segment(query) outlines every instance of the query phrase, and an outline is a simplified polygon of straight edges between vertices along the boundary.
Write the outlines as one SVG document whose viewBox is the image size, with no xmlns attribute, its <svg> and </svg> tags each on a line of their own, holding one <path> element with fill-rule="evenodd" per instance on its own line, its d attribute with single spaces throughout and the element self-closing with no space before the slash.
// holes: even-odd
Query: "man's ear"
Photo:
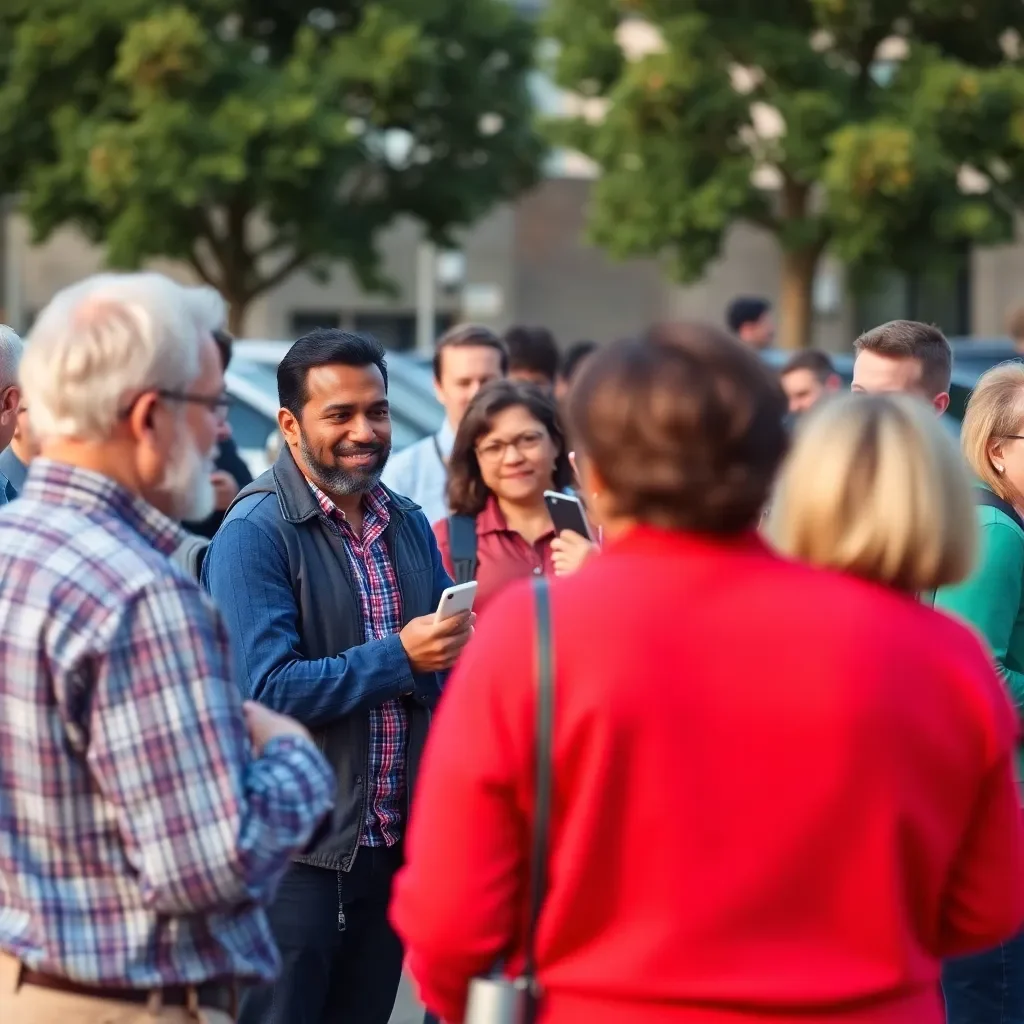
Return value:
<svg viewBox="0 0 1024 1024">
<path fill-rule="evenodd" d="M 154 392 L 148 392 L 138 397 L 124 418 L 134 439 L 139 442 L 150 437 L 153 433 L 156 413 L 159 402 L 159 396 Z"/>
<path fill-rule="evenodd" d="M 842 386 L 842 381 L 838 374 L 832 373 L 827 379 L 825 385 L 825 390 L 828 392 L 838 392 Z"/>
<path fill-rule="evenodd" d="M 3 391 L 0 401 L 0 416 L 4 424 L 8 424 L 17 418 L 21 402 L 21 393 L 20 388 L 16 385 L 12 385 Z"/>
<path fill-rule="evenodd" d="M 298 419 L 288 408 L 281 407 L 278 413 L 278 425 L 283 438 L 288 445 L 298 445 L 301 433 L 301 426 Z"/>
<path fill-rule="evenodd" d="M 937 413 L 941 415 L 948 409 L 950 402 L 950 394 L 943 392 L 936 396 L 932 401 L 932 403 Z"/>
</svg>

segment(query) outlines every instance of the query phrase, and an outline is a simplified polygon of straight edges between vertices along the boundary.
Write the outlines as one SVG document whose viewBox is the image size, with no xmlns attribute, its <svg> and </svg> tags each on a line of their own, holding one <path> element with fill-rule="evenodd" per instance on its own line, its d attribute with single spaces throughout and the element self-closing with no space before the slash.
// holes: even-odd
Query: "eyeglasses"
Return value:
<svg viewBox="0 0 1024 1024">
<path fill-rule="evenodd" d="M 1001 435 L 1000 438 L 1002 440 L 1012 440 L 1010 439 L 1024 440 L 1024 435 Z"/>
<path fill-rule="evenodd" d="M 232 405 L 232 397 L 226 393 L 216 396 L 204 396 L 182 391 L 164 390 L 158 390 L 155 394 L 168 401 L 189 404 L 194 404 L 202 406 L 220 416 L 226 416 Z"/>
<path fill-rule="evenodd" d="M 546 432 L 538 431 L 530 431 L 522 433 L 507 441 L 499 440 L 491 441 L 476 448 L 477 457 L 482 462 L 497 463 L 503 459 L 508 449 L 512 448 L 522 455 L 532 454 L 539 450 L 547 436 Z"/>
</svg>

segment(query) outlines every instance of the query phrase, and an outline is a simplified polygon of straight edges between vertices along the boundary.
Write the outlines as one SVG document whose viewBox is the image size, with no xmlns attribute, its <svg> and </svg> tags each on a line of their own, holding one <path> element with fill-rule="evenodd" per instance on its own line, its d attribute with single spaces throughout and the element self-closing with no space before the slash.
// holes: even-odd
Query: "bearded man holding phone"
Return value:
<svg viewBox="0 0 1024 1024">
<path fill-rule="evenodd" d="M 443 591 L 451 585 L 428 522 L 417 505 L 379 483 L 392 446 L 384 350 L 373 338 L 322 328 L 298 340 L 278 367 L 279 425 L 286 444 L 273 468 L 239 493 L 203 562 L 203 581 L 223 613 L 230 634 L 240 679 L 249 697 L 297 719 L 309 729 L 336 772 L 337 800 L 329 834 L 286 875 L 269 918 L 285 964 L 276 984 L 246 994 L 239 1019 L 245 1024 L 322 1024 L 354 1020 L 369 1024 L 388 1024 L 402 968 L 402 948 L 386 917 L 392 878 L 401 863 L 408 807 L 431 714 L 443 676 L 471 636 L 473 617 L 468 611 L 439 622 L 435 613 Z"/>
</svg>

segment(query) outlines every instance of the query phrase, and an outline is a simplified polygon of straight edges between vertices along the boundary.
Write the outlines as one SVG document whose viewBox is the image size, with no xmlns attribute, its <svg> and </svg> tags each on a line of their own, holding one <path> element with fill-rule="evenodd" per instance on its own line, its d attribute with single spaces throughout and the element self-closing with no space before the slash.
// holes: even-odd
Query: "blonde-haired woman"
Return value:
<svg viewBox="0 0 1024 1024">
<path fill-rule="evenodd" d="M 1024 702 L 1024 532 L 1019 514 L 1024 507 L 1024 363 L 1014 362 L 995 367 L 981 377 L 969 401 L 962 429 L 962 449 L 967 462 L 978 481 L 976 518 L 980 527 L 980 556 L 974 572 L 963 583 L 938 589 L 934 604 L 970 623 L 987 641 L 1019 714 Z M 1024 1023 L 1024 933 L 995 949 L 948 963 L 942 977 L 950 1024 L 966 1024 L 979 1019 L 999 1024 Z M 1018 746 L 1018 772 L 1023 766 Z"/>
<path fill-rule="evenodd" d="M 908 396 L 846 395 L 822 404 L 803 427 L 779 478 L 767 524 L 769 535 L 779 550 L 810 563 L 839 570 L 913 595 L 964 579 L 973 564 L 976 534 L 969 479 L 955 446 L 926 404 Z"/>
<path fill-rule="evenodd" d="M 975 666 L 973 690 L 951 691 L 944 671 L 951 666 L 951 637 L 942 632 L 952 624 L 917 599 L 938 590 L 938 604 L 976 612 L 966 617 L 987 627 L 1005 613 L 1007 630 L 1021 618 L 1021 590 L 1024 573 L 1024 533 L 1007 515 L 991 507 L 975 508 L 970 477 L 959 453 L 929 406 L 907 395 L 851 395 L 822 404 L 803 425 L 778 483 L 766 530 L 779 549 L 799 559 L 856 576 L 879 589 L 880 607 L 887 591 L 904 593 L 907 607 L 917 604 L 917 662 L 902 673 L 900 685 L 908 709 L 919 708 L 917 721 L 897 720 L 879 732 L 876 755 L 884 762 L 894 755 L 892 743 L 913 745 L 915 763 L 928 763 L 937 796 L 950 784 L 953 756 L 968 764 L 999 791 L 964 805 L 961 836 L 936 830 L 915 850 L 906 849 L 907 835 L 888 837 L 902 852 L 903 877 L 893 874 L 890 890 L 905 892 L 907 920 L 916 928 L 921 947 L 938 960 L 947 958 L 942 974 L 948 1024 L 1020 1022 L 1024 952 L 1009 928 L 996 952 L 975 952 L 991 945 L 986 918 L 998 912 L 999 902 L 1020 899 L 1021 841 L 1015 831 L 981 840 L 991 815 L 1019 814 L 1013 768 L 1017 723 L 1002 688 Z M 993 385 L 983 378 L 965 422 L 965 446 L 976 473 L 997 487 L 1009 474 L 1024 488 L 1024 447 L 1022 421 L 981 413 L 992 403 Z M 980 721 L 998 722 L 999 750 L 968 749 Z M 944 915 L 966 913 L 974 919 L 973 929 L 950 944 Z M 970 450 L 981 418 L 987 422 L 986 441 L 976 447 L 992 465 L 975 465 Z M 1012 389 L 1019 404 L 1024 400 L 1024 367 L 1014 367 L 1016 388 L 998 387 L 1008 404 Z M 982 562 L 966 584 L 961 582 L 974 564 L 978 519 L 982 524 Z M 938 886 L 937 918 L 929 918 L 929 884 Z M 986 585 L 984 575 L 1016 575 L 1012 594 L 1009 580 Z M 960 843 L 960 862 L 941 867 L 942 859 Z M 944 887 L 965 881 L 968 903 Z M 870 647 L 874 639 L 870 623 L 864 623 L 863 644 Z M 823 665 L 823 697 L 828 700 L 828 665 Z M 1024 634 L 1017 635 L 1024 654 Z"/>
</svg>

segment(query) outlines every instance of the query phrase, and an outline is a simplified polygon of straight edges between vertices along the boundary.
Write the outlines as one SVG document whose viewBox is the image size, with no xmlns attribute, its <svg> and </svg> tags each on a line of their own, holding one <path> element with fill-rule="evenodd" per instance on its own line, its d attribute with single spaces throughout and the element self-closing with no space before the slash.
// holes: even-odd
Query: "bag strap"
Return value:
<svg viewBox="0 0 1024 1024">
<path fill-rule="evenodd" d="M 449 533 L 449 548 L 456 584 L 463 584 L 475 580 L 477 565 L 477 545 L 476 522 L 473 517 L 461 515 L 452 515 L 448 517 Z"/>
<path fill-rule="evenodd" d="M 974 494 L 976 505 L 992 507 L 1000 511 L 1014 522 L 1020 529 L 1024 530 L 1024 521 L 1013 506 L 986 488 L 974 487 Z"/>
<path fill-rule="evenodd" d="M 531 997 L 537 997 L 535 944 L 536 930 L 546 891 L 548 846 L 551 806 L 553 765 L 553 736 L 554 658 L 548 581 L 542 577 L 533 581 L 536 621 L 536 648 L 537 704 L 535 758 L 535 818 L 533 830 L 530 879 L 530 901 L 523 978 Z"/>
</svg>

